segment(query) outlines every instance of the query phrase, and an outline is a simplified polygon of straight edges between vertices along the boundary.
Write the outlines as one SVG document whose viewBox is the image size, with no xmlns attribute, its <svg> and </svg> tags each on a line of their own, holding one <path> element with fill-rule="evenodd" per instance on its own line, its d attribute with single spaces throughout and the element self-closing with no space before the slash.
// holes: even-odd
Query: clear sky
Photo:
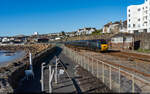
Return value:
<svg viewBox="0 0 150 94">
<path fill-rule="evenodd" d="M 94 27 L 98 29 L 99 29 L 105 24 L 111 21 L 115 21 L 124 20 L 126 19 L 126 10 L 128 5 L 139 4 L 143 3 L 145 1 L 143 0 L 0 0 L 0 36 L 9 36 L 21 34 L 30 35 L 34 33 L 34 32 L 38 32 L 41 34 L 49 33 L 58 32 L 62 31 L 69 32 L 76 30 L 80 28 L 89 27 Z"/>
</svg>

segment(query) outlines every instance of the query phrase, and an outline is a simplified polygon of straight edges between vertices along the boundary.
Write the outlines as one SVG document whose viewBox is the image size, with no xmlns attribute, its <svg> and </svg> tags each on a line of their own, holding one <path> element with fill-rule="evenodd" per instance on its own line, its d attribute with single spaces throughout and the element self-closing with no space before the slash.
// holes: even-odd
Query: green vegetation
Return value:
<svg viewBox="0 0 150 94">
<path fill-rule="evenodd" d="M 102 33 L 102 29 L 98 30 L 94 31 L 96 32 L 92 32 L 92 35 L 101 35 Z"/>
<path fill-rule="evenodd" d="M 150 53 L 150 49 L 138 49 L 137 52 L 149 53 Z"/>
</svg>

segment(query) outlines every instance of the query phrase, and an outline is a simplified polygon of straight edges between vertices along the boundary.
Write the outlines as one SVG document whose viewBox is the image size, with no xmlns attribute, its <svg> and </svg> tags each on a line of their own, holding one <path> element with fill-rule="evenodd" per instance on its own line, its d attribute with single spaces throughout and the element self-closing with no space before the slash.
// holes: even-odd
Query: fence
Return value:
<svg viewBox="0 0 150 94">
<path fill-rule="evenodd" d="M 65 54 L 74 61 L 82 67 L 87 70 L 93 74 L 93 76 L 97 77 L 99 79 L 104 83 L 112 90 L 115 92 L 132 92 L 145 93 L 150 92 L 150 82 L 146 80 L 142 79 L 144 78 L 139 77 L 134 74 L 128 72 L 124 70 L 118 66 L 115 66 L 107 63 L 95 58 L 93 55 L 87 55 L 83 53 L 80 53 L 69 48 L 65 47 L 63 47 L 63 53 Z"/>
</svg>

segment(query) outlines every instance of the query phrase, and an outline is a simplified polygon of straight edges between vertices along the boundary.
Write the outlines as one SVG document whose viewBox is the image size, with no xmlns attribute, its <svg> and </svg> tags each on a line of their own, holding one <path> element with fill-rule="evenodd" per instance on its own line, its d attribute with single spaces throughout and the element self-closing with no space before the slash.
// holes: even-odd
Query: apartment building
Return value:
<svg viewBox="0 0 150 94">
<path fill-rule="evenodd" d="M 127 29 L 128 33 L 142 32 L 146 32 L 150 33 L 150 0 L 145 0 L 145 1 L 143 4 L 139 5 L 134 5 L 128 6 L 127 11 Z"/>
</svg>

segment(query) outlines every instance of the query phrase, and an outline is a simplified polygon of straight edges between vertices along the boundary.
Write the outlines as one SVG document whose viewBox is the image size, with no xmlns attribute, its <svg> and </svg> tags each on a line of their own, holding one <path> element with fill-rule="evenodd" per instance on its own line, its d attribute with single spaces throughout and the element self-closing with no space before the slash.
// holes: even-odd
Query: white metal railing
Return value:
<svg viewBox="0 0 150 94">
<path fill-rule="evenodd" d="M 72 59 L 77 63 L 82 66 L 82 67 L 90 72 L 96 77 L 100 79 L 104 83 L 111 89 L 116 92 L 150 92 L 150 82 L 132 73 L 130 73 L 124 70 L 119 66 L 117 67 L 115 66 L 102 61 L 94 57 L 94 55 L 89 55 L 78 53 L 78 52 L 64 46 L 63 49 L 63 53 L 70 57 Z M 127 85 L 124 85 L 125 84 Z"/>
<path fill-rule="evenodd" d="M 59 68 L 58 70 L 58 64 L 61 64 L 63 68 L 63 69 L 71 81 L 71 78 L 66 70 L 64 65 L 60 62 L 60 58 L 56 57 L 56 59 L 55 66 L 49 65 L 49 82 L 48 80 L 49 84 L 49 93 L 52 93 L 52 83 L 53 77 L 56 85 L 58 82 L 58 72 Z M 42 63 L 41 66 L 41 81 L 40 79 L 41 85 L 41 89 L 43 93 L 45 91 L 44 86 L 44 70 L 46 66 L 45 67 L 45 63 Z M 73 82 L 72 81 L 72 83 L 73 83 Z"/>
</svg>

